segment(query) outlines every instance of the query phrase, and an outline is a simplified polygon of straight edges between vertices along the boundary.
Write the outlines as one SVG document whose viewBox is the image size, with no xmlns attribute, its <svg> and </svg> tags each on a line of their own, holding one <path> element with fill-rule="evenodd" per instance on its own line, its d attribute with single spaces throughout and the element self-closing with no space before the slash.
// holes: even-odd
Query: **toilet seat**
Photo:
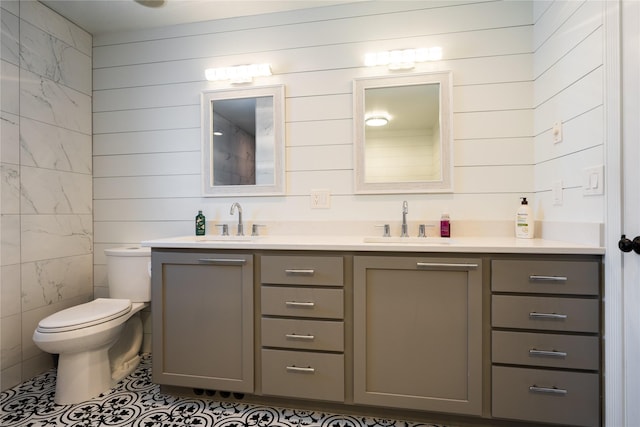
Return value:
<svg viewBox="0 0 640 427">
<path fill-rule="evenodd" d="M 58 312 L 41 320 L 37 327 L 37 331 L 43 333 L 52 333 L 65 332 L 84 328 L 107 322 L 127 314 L 131 311 L 131 301 L 127 299 L 117 299 L 99 298 L 90 302 L 78 305 Z"/>
</svg>

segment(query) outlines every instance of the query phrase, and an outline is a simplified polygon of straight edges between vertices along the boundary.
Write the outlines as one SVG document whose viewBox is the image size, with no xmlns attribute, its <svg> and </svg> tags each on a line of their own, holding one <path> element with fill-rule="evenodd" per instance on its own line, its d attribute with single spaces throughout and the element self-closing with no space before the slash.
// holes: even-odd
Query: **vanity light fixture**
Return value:
<svg viewBox="0 0 640 427">
<path fill-rule="evenodd" d="M 402 50 L 382 51 L 374 53 L 369 53 L 365 55 L 365 66 L 372 66 L 387 65 L 390 70 L 401 70 L 414 68 L 416 62 L 436 61 L 442 59 L 442 47 L 432 47 L 430 48 L 406 49 Z"/>
<path fill-rule="evenodd" d="M 262 64 L 252 64 L 228 67 L 212 68 L 206 69 L 205 72 L 206 79 L 210 81 L 216 81 L 229 80 L 233 84 L 251 83 L 254 77 L 268 76 L 272 75 L 271 66 L 267 62 Z"/>
<path fill-rule="evenodd" d="M 373 127 L 379 127 L 384 126 L 388 124 L 391 118 L 388 113 L 374 113 L 368 114 L 365 118 L 365 125 Z"/>
</svg>

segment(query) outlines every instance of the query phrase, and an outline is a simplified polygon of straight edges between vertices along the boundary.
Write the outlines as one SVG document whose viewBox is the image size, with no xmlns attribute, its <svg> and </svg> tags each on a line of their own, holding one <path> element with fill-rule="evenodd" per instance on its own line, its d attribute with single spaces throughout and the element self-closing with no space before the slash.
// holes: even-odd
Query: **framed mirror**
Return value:
<svg viewBox="0 0 640 427">
<path fill-rule="evenodd" d="M 428 73 L 355 79 L 354 84 L 354 113 L 355 193 L 409 193 L 452 192 L 452 85 L 450 72 Z"/>
<path fill-rule="evenodd" d="M 206 91 L 201 94 L 202 124 L 202 173 L 203 195 L 211 197 L 221 196 L 280 195 L 284 193 L 284 85 Z"/>
</svg>

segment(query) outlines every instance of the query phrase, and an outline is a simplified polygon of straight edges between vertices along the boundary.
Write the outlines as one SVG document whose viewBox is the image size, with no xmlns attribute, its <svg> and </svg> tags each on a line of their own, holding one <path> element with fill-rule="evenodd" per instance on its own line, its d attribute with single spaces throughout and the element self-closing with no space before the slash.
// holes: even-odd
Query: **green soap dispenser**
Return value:
<svg viewBox="0 0 640 427">
<path fill-rule="evenodd" d="M 198 236 L 204 236 L 206 232 L 206 221 L 205 217 L 202 212 L 202 210 L 199 210 L 198 213 L 195 218 L 195 235 Z"/>
</svg>

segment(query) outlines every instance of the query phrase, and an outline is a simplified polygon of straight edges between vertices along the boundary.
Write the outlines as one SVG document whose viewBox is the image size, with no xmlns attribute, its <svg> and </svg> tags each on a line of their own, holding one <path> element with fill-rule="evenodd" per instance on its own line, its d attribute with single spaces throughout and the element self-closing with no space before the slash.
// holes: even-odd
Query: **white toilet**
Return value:
<svg viewBox="0 0 640 427">
<path fill-rule="evenodd" d="M 150 248 L 126 247 L 105 250 L 107 257 L 107 273 L 110 298 L 101 298 L 60 311 L 41 320 L 33 336 L 34 343 L 45 352 L 59 355 L 54 403 L 61 404 L 73 404 L 88 400 L 108 390 L 137 367 L 140 360 L 139 354 L 143 336 L 143 330 L 139 312 L 149 303 L 151 295 L 150 274 Z"/>
</svg>

